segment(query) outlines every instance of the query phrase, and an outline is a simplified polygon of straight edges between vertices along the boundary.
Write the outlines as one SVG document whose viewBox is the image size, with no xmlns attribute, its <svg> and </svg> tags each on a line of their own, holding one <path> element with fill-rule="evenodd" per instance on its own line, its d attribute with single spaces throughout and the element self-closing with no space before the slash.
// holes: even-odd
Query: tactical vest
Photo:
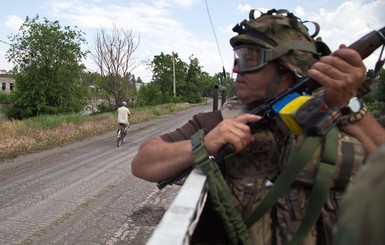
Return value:
<svg viewBox="0 0 385 245">
<path fill-rule="evenodd" d="M 223 165 L 225 179 L 235 197 L 238 208 L 244 218 L 253 212 L 264 198 L 283 168 L 287 166 L 287 160 L 305 138 L 303 136 L 293 135 L 280 129 L 282 125 L 277 121 L 267 127 L 263 127 L 255 132 L 256 140 L 247 146 L 242 152 L 226 159 Z M 314 181 L 315 172 L 319 161 L 322 146 L 319 146 L 308 163 L 298 176 L 288 192 L 283 196 L 279 197 L 272 209 L 268 212 L 251 227 L 250 232 L 254 244 L 286 244 L 290 241 L 300 225 L 309 200 L 309 193 Z M 360 142 L 356 139 L 339 131 L 338 154 L 333 182 L 330 194 L 323 209 L 319 224 L 314 226 L 309 234 L 303 239 L 303 244 L 317 244 L 320 240 L 324 240 L 323 244 L 330 242 L 334 226 L 337 222 L 338 198 L 350 180 L 361 166 L 364 160 L 364 151 Z M 221 109 L 223 119 L 232 118 L 238 115 L 248 112 L 248 108 L 236 98 L 227 100 Z M 322 234 L 316 235 L 322 226 Z"/>
</svg>

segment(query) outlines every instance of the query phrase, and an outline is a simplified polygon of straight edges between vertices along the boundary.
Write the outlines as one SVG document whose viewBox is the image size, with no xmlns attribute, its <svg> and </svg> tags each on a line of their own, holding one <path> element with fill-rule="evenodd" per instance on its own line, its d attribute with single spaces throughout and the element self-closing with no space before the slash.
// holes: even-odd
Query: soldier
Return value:
<svg viewBox="0 0 385 245">
<path fill-rule="evenodd" d="M 262 215 L 247 226 L 248 239 L 237 241 L 231 240 L 232 243 L 275 244 L 287 244 L 291 241 L 306 244 L 329 244 L 332 240 L 332 233 L 336 223 L 338 200 L 347 183 L 361 165 L 364 158 L 376 150 L 381 143 L 385 142 L 385 132 L 365 106 L 356 97 L 366 70 L 359 53 L 343 45 L 335 52 L 328 56 L 326 45 L 320 41 L 316 41 L 300 19 L 288 11 L 273 9 L 254 18 L 254 9 L 250 13 L 250 18 L 235 26 L 233 30 L 238 33 L 230 41 L 236 55 L 233 70 L 236 74 L 237 97 L 228 100 L 221 110 L 196 115 L 182 127 L 174 131 L 152 138 L 143 143 L 132 163 L 132 173 L 136 176 L 152 182 L 162 181 L 213 157 L 218 157 L 223 147 L 230 144 L 234 147 L 235 153 L 220 163 L 222 172 L 242 219 L 248 219 L 258 209 L 270 190 L 282 182 L 289 182 L 280 179 L 286 169 L 291 169 L 293 164 L 290 159 L 300 159 L 307 151 L 301 151 L 303 145 L 313 145 L 307 143 L 309 138 L 291 133 L 282 121 L 275 119 L 260 127 L 252 135 L 249 124 L 261 120 L 260 116 L 249 114 L 250 110 L 292 86 L 303 76 L 309 76 L 323 86 L 322 98 L 329 107 L 339 108 L 347 114 L 341 118 L 335 139 L 322 138 L 309 159 L 301 160 L 306 166 L 291 185 L 278 196 Z M 333 160 L 336 167 L 331 184 L 326 187 L 327 191 L 322 202 L 310 201 L 318 198 L 322 195 L 316 191 L 312 199 L 311 189 L 318 183 L 315 176 L 320 171 L 319 163 L 324 161 L 324 152 L 328 151 L 328 145 L 338 153 L 338 157 Z M 309 222 L 305 210 L 312 210 L 312 202 L 322 204 L 316 212 L 315 220 Z M 353 108 L 349 102 L 356 102 L 358 107 Z M 321 57 L 322 49 L 325 55 Z M 227 219 L 222 217 L 225 224 Z"/>
</svg>

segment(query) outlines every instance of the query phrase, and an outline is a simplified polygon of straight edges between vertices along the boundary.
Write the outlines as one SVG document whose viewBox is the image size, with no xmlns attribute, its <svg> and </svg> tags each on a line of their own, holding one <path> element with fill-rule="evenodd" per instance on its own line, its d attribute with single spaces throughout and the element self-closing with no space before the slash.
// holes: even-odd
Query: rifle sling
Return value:
<svg viewBox="0 0 385 245">
<path fill-rule="evenodd" d="M 196 164 L 207 176 L 209 192 L 214 205 L 214 209 L 221 215 L 230 241 L 234 244 L 250 244 L 250 238 L 247 230 L 273 206 L 279 196 L 285 193 L 294 181 L 296 177 L 303 168 L 309 161 L 318 147 L 322 142 L 322 137 L 306 137 L 298 150 L 289 158 L 288 167 L 284 169 L 268 193 L 254 212 L 242 222 L 241 216 L 236 207 L 236 203 L 226 182 L 223 177 L 216 162 L 209 158 L 208 154 L 203 144 L 202 139 L 205 134 L 203 130 L 200 130 L 192 136 L 193 148 L 193 153 Z M 322 151 L 315 181 L 310 195 L 310 199 L 302 222 L 297 232 L 289 245 L 300 243 L 318 219 L 319 215 L 328 195 L 333 175 L 335 171 L 335 164 L 337 156 L 338 144 L 338 131 L 335 127 L 330 130 L 326 136 L 326 140 L 323 145 L 324 147 Z"/>
<path fill-rule="evenodd" d="M 226 232 L 231 244 L 238 245 L 251 245 L 251 239 L 249 235 L 248 230 L 244 223 L 241 215 L 236 207 L 236 201 L 229 188 L 216 162 L 209 157 L 202 141 L 202 139 L 205 134 L 204 130 L 200 130 L 191 137 L 193 146 L 193 153 L 196 165 L 199 168 L 204 172 L 207 177 L 209 194 L 215 211 L 219 213 L 223 222 Z"/>
</svg>

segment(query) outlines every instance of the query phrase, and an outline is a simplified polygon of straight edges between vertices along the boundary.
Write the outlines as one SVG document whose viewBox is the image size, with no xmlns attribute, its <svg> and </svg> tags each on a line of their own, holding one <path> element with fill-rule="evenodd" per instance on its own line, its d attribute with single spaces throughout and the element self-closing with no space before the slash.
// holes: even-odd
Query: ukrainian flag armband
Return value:
<svg viewBox="0 0 385 245">
<path fill-rule="evenodd" d="M 203 141 L 203 137 L 204 137 L 206 133 L 205 130 L 201 129 L 191 136 L 192 144 L 192 151 L 195 161 L 196 164 L 198 165 L 209 158 L 208 152 L 207 151 L 204 145 Z"/>
</svg>

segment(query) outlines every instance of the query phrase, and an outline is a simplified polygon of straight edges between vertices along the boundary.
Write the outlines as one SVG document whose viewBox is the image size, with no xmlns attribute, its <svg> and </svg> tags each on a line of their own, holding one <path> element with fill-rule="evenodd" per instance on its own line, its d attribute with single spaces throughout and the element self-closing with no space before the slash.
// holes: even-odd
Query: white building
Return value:
<svg viewBox="0 0 385 245">
<path fill-rule="evenodd" d="M 15 81 L 12 74 L 5 72 L 7 71 L 0 70 L 0 80 L 1 88 L 0 93 L 9 93 L 14 90 Z"/>
</svg>

